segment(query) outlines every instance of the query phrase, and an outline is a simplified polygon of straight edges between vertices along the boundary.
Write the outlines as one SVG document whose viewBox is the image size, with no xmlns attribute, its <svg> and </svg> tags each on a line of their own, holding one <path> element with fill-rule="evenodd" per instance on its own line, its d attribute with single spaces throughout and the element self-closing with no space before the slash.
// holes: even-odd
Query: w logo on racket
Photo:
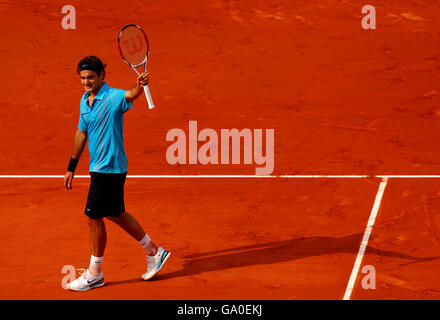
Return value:
<svg viewBox="0 0 440 320">
<path fill-rule="evenodd" d="M 132 55 L 146 52 L 145 48 L 145 44 L 141 35 L 137 35 L 135 38 L 126 39 L 122 41 L 121 40 L 121 45 L 124 49 L 125 47 L 126 52 L 128 55 Z M 145 56 L 141 57 L 144 58 L 144 57 Z"/>
</svg>

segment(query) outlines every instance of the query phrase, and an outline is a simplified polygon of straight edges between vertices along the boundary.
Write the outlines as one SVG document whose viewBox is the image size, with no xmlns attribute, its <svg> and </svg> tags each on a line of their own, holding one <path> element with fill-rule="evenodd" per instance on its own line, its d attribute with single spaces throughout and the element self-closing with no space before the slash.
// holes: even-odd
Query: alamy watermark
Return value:
<svg viewBox="0 0 440 320">
<path fill-rule="evenodd" d="M 178 128 L 170 129 L 166 135 L 166 141 L 174 142 L 167 147 L 166 155 L 166 159 L 168 163 L 172 165 L 179 164 L 201 164 L 205 165 L 210 164 L 241 164 L 241 159 L 243 154 L 243 164 L 255 164 L 260 166 L 255 169 L 256 175 L 270 175 L 274 169 L 274 129 L 255 129 L 253 130 L 246 128 L 240 130 L 236 129 L 221 129 L 219 135 L 215 129 L 205 128 L 198 132 L 197 121 L 189 121 L 188 128 L 188 134 L 182 129 Z M 198 142 L 204 143 L 198 149 Z M 262 151 L 265 145 L 265 152 Z"/>
<path fill-rule="evenodd" d="M 366 30 L 371 29 L 376 29 L 376 11 L 374 6 L 370 5 L 364 5 L 361 12 L 365 15 L 362 20 L 361 22 L 362 28 Z"/>
<path fill-rule="evenodd" d="M 76 10 L 74 6 L 72 5 L 64 5 L 61 10 L 61 14 L 67 14 L 62 18 L 61 25 L 64 30 L 71 29 L 76 29 Z"/>
<path fill-rule="evenodd" d="M 62 275 L 63 274 L 67 274 L 62 278 L 61 285 L 61 286 L 63 289 L 67 289 L 67 284 L 75 280 L 76 276 L 76 269 L 74 266 L 70 265 L 64 265 L 61 270 Z"/>
<path fill-rule="evenodd" d="M 361 271 L 362 274 L 365 274 L 362 279 L 362 288 L 366 290 L 376 289 L 376 270 L 374 266 L 370 265 L 364 265 Z"/>
</svg>

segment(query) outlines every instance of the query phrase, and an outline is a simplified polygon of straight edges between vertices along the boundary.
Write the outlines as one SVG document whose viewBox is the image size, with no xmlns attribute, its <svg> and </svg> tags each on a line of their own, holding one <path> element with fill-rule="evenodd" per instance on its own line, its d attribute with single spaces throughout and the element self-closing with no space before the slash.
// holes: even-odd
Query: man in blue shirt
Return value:
<svg viewBox="0 0 440 320">
<path fill-rule="evenodd" d="M 74 139 L 72 155 L 64 180 L 65 190 L 71 190 L 75 169 L 87 141 L 90 155 L 90 168 L 91 182 L 85 212 L 89 223 L 92 253 L 89 268 L 77 279 L 68 284 L 67 288 L 77 291 L 83 291 L 103 286 L 104 280 L 102 269 L 102 263 L 107 238 L 104 217 L 116 223 L 140 243 L 146 252 L 148 265 L 147 272 L 142 275 L 143 280 L 148 280 L 159 272 L 170 256 L 170 252 L 156 246 L 151 240 L 134 217 L 125 211 L 124 196 L 124 187 L 127 170 L 127 157 L 124 150 L 123 139 L 123 119 L 124 113 L 133 107 L 133 101 L 143 93 L 143 87 L 149 83 L 149 77 L 148 72 L 141 74 L 135 86 L 126 91 L 109 87 L 104 81 L 105 75 L 105 66 L 100 59 L 94 56 L 87 56 L 78 63 L 77 72 L 86 91 L 81 99 L 79 124 Z"/>
</svg>

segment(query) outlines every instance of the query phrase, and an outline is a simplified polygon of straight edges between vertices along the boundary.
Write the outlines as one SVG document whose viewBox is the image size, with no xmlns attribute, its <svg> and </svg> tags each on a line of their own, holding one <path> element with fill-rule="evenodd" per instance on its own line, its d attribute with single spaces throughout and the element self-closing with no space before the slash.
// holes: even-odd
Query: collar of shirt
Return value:
<svg viewBox="0 0 440 320">
<path fill-rule="evenodd" d="M 97 95 L 95 96 L 94 101 L 97 100 L 102 100 L 102 99 L 104 95 L 109 89 L 110 87 L 104 82 Z M 90 93 L 88 92 L 86 92 L 83 97 L 86 103 L 86 105 L 88 105 L 87 100 L 90 95 Z"/>
</svg>

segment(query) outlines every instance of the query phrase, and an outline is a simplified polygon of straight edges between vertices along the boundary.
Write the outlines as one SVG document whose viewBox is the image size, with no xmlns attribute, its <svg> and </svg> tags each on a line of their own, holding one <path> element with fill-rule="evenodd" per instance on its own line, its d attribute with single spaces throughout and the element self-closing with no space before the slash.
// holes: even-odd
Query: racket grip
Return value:
<svg viewBox="0 0 440 320">
<path fill-rule="evenodd" d="M 145 95 L 148 103 L 149 109 L 151 109 L 155 108 L 151 95 L 148 85 L 145 85 L 144 88 Z"/>
</svg>

